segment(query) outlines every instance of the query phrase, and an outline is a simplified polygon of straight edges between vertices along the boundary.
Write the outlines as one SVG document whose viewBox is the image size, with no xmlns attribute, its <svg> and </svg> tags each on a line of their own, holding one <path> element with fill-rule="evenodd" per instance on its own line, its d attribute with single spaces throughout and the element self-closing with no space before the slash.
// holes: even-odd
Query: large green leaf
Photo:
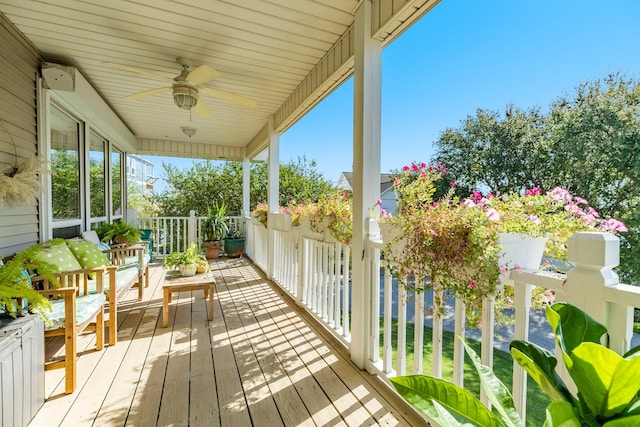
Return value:
<svg viewBox="0 0 640 427">
<path fill-rule="evenodd" d="M 510 426 L 524 426 L 524 425 L 515 407 L 511 393 L 503 383 L 498 379 L 490 368 L 482 364 L 480 359 L 470 346 L 463 341 L 467 353 L 474 365 L 480 377 L 482 387 L 490 401 L 494 406 L 494 408 L 501 416 L 504 423 Z"/>
<path fill-rule="evenodd" d="M 636 346 L 625 353 L 623 356 L 626 359 L 631 359 L 640 356 L 640 346 Z"/>
<path fill-rule="evenodd" d="M 553 402 L 560 401 L 572 401 L 573 397 L 563 381 L 555 371 L 557 360 L 553 354 L 547 350 L 542 348 L 536 344 L 523 341 L 515 340 L 510 343 L 510 351 L 513 358 L 518 364 L 524 368 L 531 377 L 545 392 Z"/>
<path fill-rule="evenodd" d="M 560 401 L 556 402 L 553 402 L 546 407 L 546 418 L 544 426 L 547 427 L 581 427 L 581 423 L 575 412 L 572 404 L 564 401 Z"/>
<path fill-rule="evenodd" d="M 567 303 L 557 303 L 547 307 L 546 312 L 547 319 L 551 326 L 557 341 L 563 353 L 563 360 L 571 372 L 572 362 L 570 356 L 574 349 L 583 342 L 587 342 L 600 343 L 601 338 L 607 331 L 606 327 L 598 322 L 579 308 Z"/>
<path fill-rule="evenodd" d="M 431 419 L 439 424 L 447 421 L 440 416 L 438 410 L 433 406 L 433 401 L 437 401 L 450 412 L 459 416 L 463 419 L 480 426 L 495 427 L 505 425 L 471 393 L 449 382 L 439 379 L 422 375 L 410 375 L 390 378 L 390 380 L 398 392 L 410 403 Z"/>
<path fill-rule="evenodd" d="M 583 343 L 575 349 L 572 355 L 574 366 L 572 373 L 573 378 L 585 402 L 592 412 L 605 418 L 610 418 L 625 411 L 631 411 L 630 406 L 636 399 L 640 386 L 640 358 L 635 357 L 629 360 L 624 359 L 613 351 L 601 345 L 592 343 Z"/>
<path fill-rule="evenodd" d="M 473 427 L 474 425 L 470 423 L 462 423 L 457 420 L 445 407 L 433 399 L 432 402 L 433 406 L 438 415 L 438 419 L 432 418 L 432 420 L 437 422 L 441 427 L 466 427 L 468 426 Z"/>
<path fill-rule="evenodd" d="M 640 426 L 640 415 L 631 416 L 622 418 L 618 418 L 614 420 L 605 423 L 602 427 L 635 427 Z"/>
</svg>

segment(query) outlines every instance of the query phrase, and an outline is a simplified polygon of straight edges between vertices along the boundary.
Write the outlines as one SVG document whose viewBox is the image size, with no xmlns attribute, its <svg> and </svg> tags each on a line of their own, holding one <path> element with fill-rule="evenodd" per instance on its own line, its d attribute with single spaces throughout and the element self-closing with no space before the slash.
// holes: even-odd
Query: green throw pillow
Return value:
<svg viewBox="0 0 640 427">
<path fill-rule="evenodd" d="M 82 267 L 83 268 L 93 268 L 111 265 L 111 263 L 107 256 L 103 253 L 97 245 L 87 240 L 80 240 L 74 241 L 70 240 L 65 242 Z"/>
<path fill-rule="evenodd" d="M 34 253 L 33 257 L 33 261 L 47 263 L 51 265 L 55 272 L 62 272 L 82 269 L 82 267 L 66 244 L 63 241 L 62 243 L 45 245 L 41 249 Z"/>
</svg>

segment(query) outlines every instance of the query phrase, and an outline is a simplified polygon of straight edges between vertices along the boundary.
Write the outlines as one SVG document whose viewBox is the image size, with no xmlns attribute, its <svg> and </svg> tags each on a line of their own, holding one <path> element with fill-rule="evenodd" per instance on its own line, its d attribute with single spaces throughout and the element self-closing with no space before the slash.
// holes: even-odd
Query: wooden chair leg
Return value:
<svg viewBox="0 0 640 427">
<path fill-rule="evenodd" d="M 109 319 L 108 323 L 109 333 L 109 345 L 113 346 L 117 344 L 117 308 L 116 297 L 115 293 L 109 293 Z"/>
<path fill-rule="evenodd" d="M 145 268 L 145 274 L 144 272 L 145 280 L 145 287 L 148 287 L 149 285 L 149 266 L 147 263 L 147 266 Z"/>
<path fill-rule="evenodd" d="M 104 307 L 102 307 L 96 318 L 96 350 L 101 351 L 104 346 Z"/>
<path fill-rule="evenodd" d="M 77 349 L 76 344 L 76 336 L 77 336 L 75 315 L 76 311 L 76 304 L 75 295 L 68 293 L 65 296 L 65 349 L 65 394 L 69 394 L 73 393 L 76 387 L 76 353 Z"/>
</svg>

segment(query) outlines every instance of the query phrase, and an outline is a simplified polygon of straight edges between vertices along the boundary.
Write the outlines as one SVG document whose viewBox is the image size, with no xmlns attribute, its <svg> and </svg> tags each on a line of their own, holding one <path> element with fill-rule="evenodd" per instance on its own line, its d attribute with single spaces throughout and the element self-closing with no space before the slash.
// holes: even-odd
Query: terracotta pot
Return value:
<svg viewBox="0 0 640 427">
<path fill-rule="evenodd" d="M 219 258 L 221 250 L 221 245 L 220 241 L 216 240 L 218 241 L 206 241 L 204 242 L 205 250 L 205 257 L 208 259 L 215 259 Z"/>
</svg>

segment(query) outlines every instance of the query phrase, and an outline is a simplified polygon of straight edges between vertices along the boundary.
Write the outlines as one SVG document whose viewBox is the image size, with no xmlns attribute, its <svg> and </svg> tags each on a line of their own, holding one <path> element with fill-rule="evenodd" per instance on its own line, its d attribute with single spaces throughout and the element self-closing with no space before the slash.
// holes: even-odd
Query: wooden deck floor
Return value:
<svg viewBox="0 0 640 427">
<path fill-rule="evenodd" d="M 78 347 L 88 349 L 78 358 L 78 388 L 72 395 L 64 395 L 63 369 L 46 372 L 46 401 L 30 426 L 111 426 L 200 425 L 204 426 L 393 425 L 420 425 L 422 421 L 407 413 L 376 379 L 352 365 L 336 342 L 314 326 L 308 315 L 303 314 L 246 259 L 222 259 L 211 265 L 217 282 L 213 321 L 207 321 L 206 306 L 201 291 L 179 293 L 170 306 L 170 323 L 168 328 L 161 327 L 163 269 L 156 264 L 151 267 L 151 283 L 142 302 L 136 300 L 137 291 L 133 290 L 121 306 L 119 317 L 118 344 L 98 352 L 92 350 L 95 344 L 93 333 L 82 336 Z M 55 348 L 55 342 L 46 348 Z"/>
</svg>

